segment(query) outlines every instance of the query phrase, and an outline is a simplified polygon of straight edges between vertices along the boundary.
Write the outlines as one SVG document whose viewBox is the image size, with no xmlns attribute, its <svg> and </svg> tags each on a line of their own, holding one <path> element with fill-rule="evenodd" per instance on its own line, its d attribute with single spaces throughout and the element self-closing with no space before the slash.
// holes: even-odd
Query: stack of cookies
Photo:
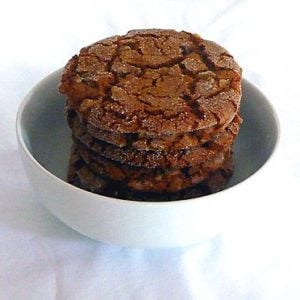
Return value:
<svg viewBox="0 0 300 300">
<path fill-rule="evenodd" d="M 233 171 L 232 147 L 241 123 L 239 112 L 241 93 L 241 70 L 230 54 L 223 48 L 192 33 L 153 29 L 129 31 L 125 36 L 113 36 L 81 49 L 80 54 L 73 57 L 65 67 L 59 89 L 66 97 L 66 113 L 68 122 L 72 131 L 74 143 L 71 152 L 68 182 L 87 190 L 104 195 L 125 199 L 159 201 L 185 199 L 200 196 L 221 190 L 227 182 Z"/>
</svg>

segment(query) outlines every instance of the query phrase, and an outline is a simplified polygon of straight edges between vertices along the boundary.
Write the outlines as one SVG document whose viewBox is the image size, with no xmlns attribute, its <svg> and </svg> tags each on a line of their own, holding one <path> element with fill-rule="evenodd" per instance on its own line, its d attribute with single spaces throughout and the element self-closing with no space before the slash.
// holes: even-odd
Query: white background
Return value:
<svg viewBox="0 0 300 300">
<path fill-rule="evenodd" d="M 300 173 L 300 53 L 299 31 L 300 23 L 298 1 L 175 1 L 152 0 L 146 1 L 23 1 L 9 0 L 1 3 L 0 12 L 0 224 L 0 299 L 196 299 L 271 299 L 300 299 L 300 245 L 299 241 L 300 221 L 300 195 L 299 191 Z M 127 249 L 96 242 L 84 237 L 63 225 L 39 204 L 33 201 L 32 190 L 28 183 L 18 154 L 14 127 L 16 112 L 22 97 L 44 76 L 62 66 L 83 46 L 113 34 L 123 34 L 131 29 L 148 27 L 182 29 L 198 33 L 208 39 L 215 40 L 231 52 L 244 70 L 244 76 L 255 84 L 266 94 L 277 110 L 281 123 L 281 141 L 277 152 L 264 175 L 253 185 L 253 189 L 240 195 L 247 213 L 233 228 L 210 240 L 206 240 L 196 246 L 184 248 L 155 250 Z"/>
</svg>

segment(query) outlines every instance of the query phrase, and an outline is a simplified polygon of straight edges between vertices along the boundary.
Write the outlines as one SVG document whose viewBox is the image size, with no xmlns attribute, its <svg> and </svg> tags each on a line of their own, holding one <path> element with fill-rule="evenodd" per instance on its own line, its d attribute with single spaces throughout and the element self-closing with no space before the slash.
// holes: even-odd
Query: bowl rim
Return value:
<svg viewBox="0 0 300 300">
<path fill-rule="evenodd" d="M 277 151 L 281 136 L 281 128 L 279 118 L 273 105 L 261 90 L 257 86 L 246 79 L 242 77 L 242 83 L 246 84 L 255 89 L 263 96 L 268 105 L 271 109 L 271 112 L 275 122 L 277 134 L 274 146 L 270 155 L 261 167 L 248 177 L 240 182 L 232 186 L 218 192 L 203 196 L 187 199 L 182 199 L 174 201 L 142 201 L 122 199 L 106 196 L 88 191 L 75 186 L 63 180 L 52 173 L 39 163 L 34 157 L 27 147 L 22 134 L 22 117 L 27 105 L 31 100 L 36 90 L 40 88 L 49 80 L 61 73 L 64 68 L 59 68 L 46 76 L 33 86 L 21 101 L 17 112 L 16 121 L 16 134 L 19 147 L 19 151 L 22 150 L 33 165 L 34 165 L 46 175 L 50 177 L 59 184 L 72 191 L 82 193 L 84 196 L 87 193 L 99 201 L 108 201 L 112 204 L 122 205 L 139 206 L 173 206 L 195 204 L 199 202 L 209 201 L 214 200 L 210 198 L 219 198 L 215 195 L 221 196 L 222 194 L 239 187 L 255 177 L 254 175 L 261 173 L 269 163 Z"/>
</svg>

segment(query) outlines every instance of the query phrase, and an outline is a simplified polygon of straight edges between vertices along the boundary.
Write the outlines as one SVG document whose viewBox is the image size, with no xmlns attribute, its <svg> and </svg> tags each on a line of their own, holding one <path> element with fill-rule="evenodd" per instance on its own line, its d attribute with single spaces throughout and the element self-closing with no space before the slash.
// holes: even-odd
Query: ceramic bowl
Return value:
<svg viewBox="0 0 300 300">
<path fill-rule="evenodd" d="M 141 202 L 116 199 L 88 192 L 73 186 L 65 182 L 71 142 L 71 134 L 64 117 L 64 97 L 58 94 L 57 88 L 62 70 L 58 70 L 45 78 L 32 89 L 20 105 L 17 118 L 17 136 L 20 151 L 26 172 L 34 190 L 37 199 L 51 211 L 54 215 L 66 224 L 79 232 L 96 240 L 125 246 L 138 247 L 170 247 L 190 245 L 219 233 L 232 216 L 230 212 L 237 210 L 242 201 L 243 185 L 251 177 L 259 176 L 257 171 L 268 161 L 276 147 L 279 131 L 277 117 L 270 103 L 262 93 L 247 80 L 243 79 L 243 97 L 241 107 L 241 114 L 244 120 L 239 134 L 234 146 L 235 171 L 233 176 L 223 191 L 207 196 L 192 199 L 169 202 Z M 256 184 L 254 179 L 251 184 Z"/>
</svg>

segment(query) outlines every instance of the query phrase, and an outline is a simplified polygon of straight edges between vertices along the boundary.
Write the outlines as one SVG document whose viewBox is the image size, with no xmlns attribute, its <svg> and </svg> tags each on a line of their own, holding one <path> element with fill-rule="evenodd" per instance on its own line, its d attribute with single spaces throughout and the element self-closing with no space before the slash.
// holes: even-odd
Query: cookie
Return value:
<svg viewBox="0 0 300 300">
<path fill-rule="evenodd" d="M 233 167 L 232 157 L 230 156 L 222 166 L 222 167 L 210 173 L 208 178 L 206 180 L 194 185 L 191 187 L 175 192 L 164 193 L 160 192 L 151 192 L 139 191 L 124 187 L 121 181 L 110 180 L 94 173 L 89 168 L 78 154 L 75 147 L 71 156 L 69 170 L 68 182 L 76 186 L 92 192 L 111 197 L 130 200 L 141 201 L 170 201 L 186 199 L 202 196 L 221 190 L 225 185 L 231 176 L 232 175 Z"/>
<path fill-rule="evenodd" d="M 222 132 L 229 124 L 226 124 L 222 127 L 211 127 L 209 128 L 186 133 L 154 136 L 145 136 L 142 134 L 127 134 L 99 129 L 89 124 L 81 124 L 79 118 L 76 112 L 67 108 L 66 109 L 66 114 L 69 125 L 72 128 L 81 125 L 85 129 L 84 131 L 93 137 L 100 140 L 119 147 L 126 147 L 144 151 L 160 151 L 181 150 L 195 147 L 201 145 L 210 140 L 218 133 Z M 242 121 L 241 117 L 237 113 L 232 121 L 240 125 Z"/>
<path fill-rule="evenodd" d="M 197 35 L 183 31 L 179 32 L 172 30 L 151 29 L 147 30 L 133 30 L 122 36 L 114 36 L 100 41 L 81 49 L 79 54 L 72 57 L 64 69 L 59 87 L 60 92 L 66 96 L 65 111 L 74 142 L 68 175 L 68 182 L 89 191 L 123 199 L 129 199 L 145 201 L 169 201 L 196 197 L 218 191 L 223 188 L 233 172 L 232 147 L 242 121 L 239 112 L 241 97 L 241 69 L 230 54 L 222 47 Z"/>
<path fill-rule="evenodd" d="M 82 120 L 95 128 L 115 133 L 127 133 L 140 134 L 147 136 L 166 134 L 181 134 L 211 127 L 221 127 L 230 122 L 239 110 L 241 95 L 241 69 L 230 54 L 223 48 L 215 43 L 184 31 L 178 32 L 171 30 L 139 30 L 131 31 L 123 36 L 116 36 L 102 40 L 81 50 L 79 55 L 74 56 L 65 67 L 59 89 L 61 93 L 67 95 L 69 107 L 79 113 Z"/>
<path fill-rule="evenodd" d="M 72 127 L 74 137 L 87 147 L 101 156 L 123 163 L 133 166 L 151 168 L 155 168 L 159 167 L 163 168 L 186 167 L 201 163 L 208 160 L 222 150 L 225 151 L 231 147 L 240 126 L 240 119 L 237 115 L 233 122 L 223 131 L 218 134 L 216 134 L 212 140 L 196 147 L 179 150 L 159 151 L 140 151 L 130 147 L 125 147 L 121 148 L 105 142 L 103 142 L 92 137 L 88 134 L 77 118 L 75 118 Z"/>
<path fill-rule="evenodd" d="M 90 170 L 91 170 L 96 174 L 109 179 L 123 182 L 125 186 L 135 190 L 162 192 L 173 192 L 190 187 L 204 180 L 206 180 L 210 173 L 221 167 L 227 160 L 231 158 L 231 152 L 229 151 L 225 153 L 221 152 L 217 153 L 213 158 L 200 164 L 185 168 L 161 168 L 151 169 L 139 167 L 133 167 L 110 160 L 97 155 L 86 148 L 85 146 L 78 144 L 77 149 L 78 153 Z"/>
</svg>

